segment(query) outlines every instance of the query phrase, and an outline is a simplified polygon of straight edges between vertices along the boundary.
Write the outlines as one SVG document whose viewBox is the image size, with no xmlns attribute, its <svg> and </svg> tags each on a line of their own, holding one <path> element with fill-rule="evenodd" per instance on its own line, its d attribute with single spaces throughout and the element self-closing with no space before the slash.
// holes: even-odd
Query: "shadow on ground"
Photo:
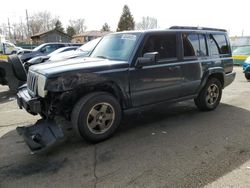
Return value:
<svg viewBox="0 0 250 188">
<path fill-rule="evenodd" d="M 116 187 L 167 187 L 201 187 L 217 179 L 227 173 L 238 167 L 246 161 L 250 159 L 250 115 L 249 111 L 238 107 L 222 104 L 217 110 L 210 112 L 198 112 L 190 101 L 167 107 L 159 107 L 153 110 L 125 116 L 119 131 L 110 139 L 95 145 L 84 142 L 73 136 L 69 138 L 66 142 L 49 153 L 40 155 L 29 155 L 28 150 L 18 135 L 13 130 L 0 138 L 0 179 L 3 179 L 3 185 L 13 186 L 21 183 L 25 186 L 28 181 L 32 188 L 33 183 L 30 180 L 34 181 L 34 186 L 68 186 L 67 181 L 71 182 L 73 187 L 85 186 Z"/>
<path fill-rule="evenodd" d="M 15 100 L 16 96 L 16 93 L 8 90 L 9 91 L 1 91 L 0 94 L 0 104 L 2 104 L 10 101 Z"/>
</svg>

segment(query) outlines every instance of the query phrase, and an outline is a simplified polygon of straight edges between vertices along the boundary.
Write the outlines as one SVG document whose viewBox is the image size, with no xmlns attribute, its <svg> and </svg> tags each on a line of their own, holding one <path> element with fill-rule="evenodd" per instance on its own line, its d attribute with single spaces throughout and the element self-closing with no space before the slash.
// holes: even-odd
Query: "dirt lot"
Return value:
<svg viewBox="0 0 250 188">
<path fill-rule="evenodd" d="M 30 155 L 29 150 L 15 130 L 17 125 L 27 125 L 35 122 L 37 117 L 32 116 L 17 107 L 14 95 L 10 94 L 7 87 L 0 87 L 0 187 L 87 187 L 192 187 L 249 187 L 250 183 L 250 100 L 250 83 L 245 80 L 240 67 L 236 67 L 237 77 L 235 82 L 224 90 L 222 102 L 218 109 L 212 112 L 199 112 L 191 101 L 184 102 L 166 107 L 161 107 L 145 112 L 132 115 L 127 115 L 124 119 L 121 127 L 115 136 L 104 142 L 95 145 L 87 143 L 75 137 L 71 137 L 64 143 L 49 153 L 37 155 Z"/>
</svg>

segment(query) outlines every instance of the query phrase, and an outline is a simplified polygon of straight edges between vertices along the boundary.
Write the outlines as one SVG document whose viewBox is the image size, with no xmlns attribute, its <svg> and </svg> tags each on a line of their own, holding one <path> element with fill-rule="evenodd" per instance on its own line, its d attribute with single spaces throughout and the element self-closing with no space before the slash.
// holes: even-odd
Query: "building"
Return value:
<svg viewBox="0 0 250 188">
<path fill-rule="evenodd" d="M 55 29 L 45 32 L 38 33 L 32 36 L 31 35 L 32 43 L 35 44 L 39 44 L 51 42 L 57 42 L 70 43 L 71 41 L 71 37 L 65 33 Z"/>
<path fill-rule="evenodd" d="M 72 43 L 85 43 L 96 38 L 101 37 L 102 37 L 107 34 L 112 33 L 110 32 L 94 31 L 88 31 L 77 35 L 74 35 L 72 38 Z"/>
</svg>

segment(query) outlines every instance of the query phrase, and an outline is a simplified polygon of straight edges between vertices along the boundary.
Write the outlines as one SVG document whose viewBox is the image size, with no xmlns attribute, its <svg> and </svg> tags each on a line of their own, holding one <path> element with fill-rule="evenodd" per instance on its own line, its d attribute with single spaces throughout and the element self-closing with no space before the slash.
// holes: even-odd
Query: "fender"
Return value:
<svg viewBox="0 0 250 188">
<path fill-rule="evenodd" d="M 250 71 L 250 64 L 248 64 L 245 68 L 244 66 L 243 73 L 249 73 Z"/>
<path fill-rule="evenodd" d="M 209 77 L 214 74 L 219 75 L 221 76 L 222 86 L 224 88 L 225 73 L 223 68 L 221 67 L 213 67 L 211 68 L 210 68 L 205 71 L 201 80 L 201 83 L 199 87 L 198 92 L 199 93 L 205 85 L 206 84 Z"/>
</svg>

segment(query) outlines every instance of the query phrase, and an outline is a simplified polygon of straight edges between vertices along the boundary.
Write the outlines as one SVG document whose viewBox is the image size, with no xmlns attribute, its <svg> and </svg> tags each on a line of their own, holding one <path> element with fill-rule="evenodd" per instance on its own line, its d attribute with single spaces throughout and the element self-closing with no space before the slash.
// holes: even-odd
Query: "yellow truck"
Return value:
<svg viewBox="0 0 250 188">
<path fill-rule="evenodd" d="M 233 52 L 233 56 L 234 64 L 238 65 L 242 65 L 247 58 L 250 57 L 250 46 L 244 46 L 236 48 Z"/>
</svg>

